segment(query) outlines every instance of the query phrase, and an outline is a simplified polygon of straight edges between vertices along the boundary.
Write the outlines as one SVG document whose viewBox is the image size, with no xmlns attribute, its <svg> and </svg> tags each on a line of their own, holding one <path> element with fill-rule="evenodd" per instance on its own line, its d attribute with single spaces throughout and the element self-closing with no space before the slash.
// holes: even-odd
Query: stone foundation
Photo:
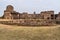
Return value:
<svg viewBox="0 0 60 40">
<path fill-rule="evenodd" d="M 45 25 L 43 26 L 54 25 L 55 23 L 55 21 L 53 20 L 49 20 L 37 19 L 17 19 L 13 20 L 9 19 L 0 19 L 0 23 L 4 24 L 13 25 L 26 26 L 38 26 L 43 25 L 41 26 Z"/>
</svg>

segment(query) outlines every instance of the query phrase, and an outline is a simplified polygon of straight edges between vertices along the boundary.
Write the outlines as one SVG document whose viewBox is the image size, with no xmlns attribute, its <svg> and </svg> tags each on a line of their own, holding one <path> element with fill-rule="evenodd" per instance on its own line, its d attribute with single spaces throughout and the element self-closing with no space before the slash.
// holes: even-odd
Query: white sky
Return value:
<svg viewBox="0 0 60 40">
<path fill-rule="evenodd" d="M 7 5 L 11 5 L 14 6 L 15 10 L 18 12 L 25 12 L 34 13 L 32 12 L 36 11 L 36 13 L 40 13 L 41 11 L 54 10 L 56 14 L 57 13 L 60 11 L 60 0 L 0 0 L 0 16 L 2 16 L 5 9 Z"/>
</svg>

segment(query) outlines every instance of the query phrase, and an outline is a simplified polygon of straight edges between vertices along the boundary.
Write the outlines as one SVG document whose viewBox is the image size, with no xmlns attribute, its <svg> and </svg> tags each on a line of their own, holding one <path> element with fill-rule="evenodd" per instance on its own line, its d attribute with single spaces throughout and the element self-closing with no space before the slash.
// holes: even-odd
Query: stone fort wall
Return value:
<svg viewBox="0 0 60 40">
<path fill-rule="evenodd" d="M 55 19 L 56 20 L 60 20 L 60 13 L 55 15 L 54 12 L 55 11 L 42 11 L 42 12 L 38 14 L 35 12 L 32 14 L 30 14 L 26 12 L 21 13 L 14 11 L 14 7 L 10 5 L 9 4 L 6 8 L 6 10 L 4 10 L 4 14 L 2 19 L 0 19 L 0 23 L 5 24 L 9 24 L 13 25 L 11 24 L 17 25 L 15 24 L 20 25 L 24 25 L 29 26 L 27 25 L 32 26 L 47 25 L 55 25 L 56 23 Z"/>
<path fill-rule="evenodd" d="M 18 19 L 14 20 L 8 19 L 0 19 L 0 23 L 4 24 L 8 24 L 11 25 L 9 24 L 14 25 L 19 25 L 23 26 L 21 25 L 26 26 L 34 26 L 47 25 L 55 25 L 53 20 L 50 20 L 46 21 L 48 20 L 38 19 Z"/>
<path fill-rule="evenodd" d="M 31 12 L 30 14 L 27 12 L 20 13 L 15 11 L 13 6 L 9 5 L 6 7 L 6 10 L 4 10 L 4 19 L 55 19 L 54 12 L 55 11 L 43 11 L 40 13 L 33 12 L 33 15 Z"/>
</svg>

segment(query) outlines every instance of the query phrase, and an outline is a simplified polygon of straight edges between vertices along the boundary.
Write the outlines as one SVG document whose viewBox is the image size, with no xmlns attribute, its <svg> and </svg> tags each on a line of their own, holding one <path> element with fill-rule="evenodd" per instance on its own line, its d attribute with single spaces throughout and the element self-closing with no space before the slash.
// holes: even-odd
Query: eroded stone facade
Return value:
<svg viewBox="0 0 60 40">
<path fill-rule="evenodd" d="M 13 19 L 12 23 L 18 23 L 22 25 L 45 25 L 43 24 L 47 25 L 52 24 L 50 25 L 55 24 L 56 21 L 54 20 L 58 20 L 56 19 L 60 20 L 60 13 L 58 14 L 54 14 L 54 11 L 42 11 L 42 12 L 38 14 L 34 12 L 33 14 L 30 14 L 27 12 L 20 13 L 15 11 L 13 6 L 10 5 L 9 4 L 4 12 L 3 18 L 6 19 L 11 19 L 12 20 Z M 16 20 L 17 19 L 19 19 L 19 21 Z M 15 20 L 18 22 L 13 21 Z M 21 19 L 22 19 L 22 20 L 21 21 Z M 43 20 L 40 20 L 41 19 Z"/>
<path fill-rule="evenodd" d="M 54 19 L 54 11 L 44 11 L 38 14 L 34 12 L 33 14 L 30 14 L 26 12 L 21 13 L 14 11 L 14 7 L 10 5 L 9 4 L 4 12 L 4 18 L 7 19 Z"/>
</svg>

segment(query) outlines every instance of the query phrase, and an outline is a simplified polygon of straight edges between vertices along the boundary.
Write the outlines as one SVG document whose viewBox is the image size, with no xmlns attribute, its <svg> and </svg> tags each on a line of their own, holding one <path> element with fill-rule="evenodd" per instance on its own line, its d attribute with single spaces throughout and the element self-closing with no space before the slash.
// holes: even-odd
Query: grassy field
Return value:
<svg viewBox="0 0 60 40">
<path fill-rule="evenodd" d="M 60 40 L 60 25 L 57 26 L 53 26 L 49 27 L 51 26 L 47 26 L 45 27 L 46 26 L 38 27 L 28 27 L 24 26 L 26 27 L 22 26 L 13 26 L 0 24 L 0 40 Z"/>
</svg>

